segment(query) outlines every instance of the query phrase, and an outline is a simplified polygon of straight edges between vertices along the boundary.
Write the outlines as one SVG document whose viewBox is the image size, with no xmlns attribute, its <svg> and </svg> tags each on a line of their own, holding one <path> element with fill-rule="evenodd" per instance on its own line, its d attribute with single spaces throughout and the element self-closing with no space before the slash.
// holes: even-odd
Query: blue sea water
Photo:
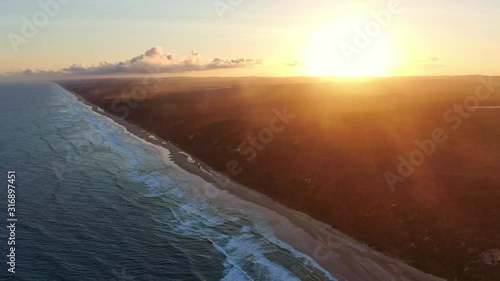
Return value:
<svg viewBox="0 0 500 281">
<path fill-rule="evenodd" d="M 201 178 L 191 175 L 174 164 L 161 159 L 154 147 L 128 133 L 123 127 L 96 113 L 57 85 L 48 83 L 16 84 L 0 83 L 0 280 L 336 280 L 308 258 L 277 238 L 243 210 L 233 209 L 217 204 L 197 192 L 204 183 Z M 16 171 L 16 275 L 7 271 L 8 240 L 7 220 L 7 171 Z"/>
</svg>

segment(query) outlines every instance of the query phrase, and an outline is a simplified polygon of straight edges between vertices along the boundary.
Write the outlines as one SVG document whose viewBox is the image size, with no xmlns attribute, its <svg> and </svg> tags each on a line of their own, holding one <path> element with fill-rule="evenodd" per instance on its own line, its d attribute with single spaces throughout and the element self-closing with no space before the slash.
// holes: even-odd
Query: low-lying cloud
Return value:
<svg viewBox="0 0 500 281">
<path fill-rule="evenodd" d="M 69 67 L 54 71 L 55 70 L 28 69 L 18 72 L 13 72 L 7 73 L 13 75 L 66 75 L 70 74 L 77 75 L 98 75 L 121 74 L 166 73 L 177 73 L 193 71 L 202 71 L 218 69 L 239 68 L 255 66 L 254 65 L 262 64 L 262 59 L 247 59 L 243 58 L 233 59 L 224 59 L 216 58 L 209 60 L 202 58 L 198 52 L 193 51 L 187 56 L 181 58 L 165 52 L 161 47 L 153 47 L 144 53 L 129 60 L 114 63 L 102 62 L 96 65 L 89 66 L 81 64 L 74 64 Z"/>
<path fill-rule="evenodd" d="M 420 60 L 416 60 L 414 63 L 414 65 L 422 69 L 429 70 L 433 69 L 437 69 L 445 67 L 445 64 L 441 63 L 440 59 L 437 57 L 431 57 L 424 59 Z"/>
<path fill-rule="evenodd" d="M 297 60 L 293 60 L 293 61 L 286 62 L 285 65 L 293 67 L 302 66 L 306 65 L 304 61 Z"/>
</svg>

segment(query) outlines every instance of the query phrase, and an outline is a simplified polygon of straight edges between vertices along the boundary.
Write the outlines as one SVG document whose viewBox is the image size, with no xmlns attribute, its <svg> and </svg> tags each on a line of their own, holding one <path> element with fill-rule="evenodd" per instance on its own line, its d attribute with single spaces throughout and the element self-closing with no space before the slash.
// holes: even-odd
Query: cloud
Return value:
<svg viewBox="0 0 500 281">
<path fill-rule="evenodd" d="M 428 58 L 420 60 L 415 60 L 415 62 L 420 63 L 436 62 L 440 61 L 439 60 L 439 58 L 437 57 L 428 57 Z"/>
<path fill-rule="evenodd" d="M 129 60 L 113 63 L 105 61 L 95 65 L 89 66 L 81 64 L 74 64 L 66 68 L 54 71 L 37 69 L 38 70 L 28 69 L 18 72 L 13 72 L 7 73 L 13 75 L 24 75 L 28 76 L 41 75 L 66 75 L 70 74 L 77 75 L 97 75 L 120 74 L 169 73 L 177 73 L 191 71 L 202 71 L 226 68 L 238 68 L 249 67 L 263 63 L 261 59 L 247 59 L 243 58 L 233 59 L 225 59 L 215 58 L 211 60 L 206 60 L 201 57 L 199 52 L 193 51 L 186 57 L 177 57 L 172 54 L 167 53 L 160 47 L 154 47 L 145 51 L 144 53 Z"/>
<path fill-rule="evenodd" d="M 439 61 L 441 60 L 437 57 L 428 57 L 428 58 L 420 60 L 415 60 L 413 64 L 413 67 L 426 70 L 436 69 L 445 67 L 447 66 Z"/>
<path fill-rule="evenodd" d="M 302 66 L 306 65 L 305 64 L 305 62 L 304 61 L 294 60 L 295 61 L 290 61 L 285 63 L 285 65 L 293 67 Z"/>
</svg>

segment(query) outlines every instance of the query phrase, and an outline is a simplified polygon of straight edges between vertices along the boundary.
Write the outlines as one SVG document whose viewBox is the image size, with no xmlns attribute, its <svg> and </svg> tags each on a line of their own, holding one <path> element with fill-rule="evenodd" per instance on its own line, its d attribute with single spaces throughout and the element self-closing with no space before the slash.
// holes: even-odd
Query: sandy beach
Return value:
<svg viewBox="0 0 500 281">
<path fill-rule="evenodd" d="M 3 1 L 1 26 L 5 33 L 0 69 L 1 163 L 9 176 L 4 181 L 9 217 L 14 206 L 14 170 L 19 172 L 20 184 L 27 179 L 34 192 L 25 192 L 26 220 L 40 227 L 41 231 L 20 231 L 20 241 L 29 246 L 17 257 L 22 280 L 130 280 L 113 271 L 127 269 L 135 280 L 232 281 L 404 280 L 500 281 L 500 68 L 494 62 L 500 40 L 500 1 L 313 1 L 246 1 L 226 0 L 200 1 L 96 1 L 41 0 L 37 1 Z M 8 235 L 5 253 L 13 253 Z"/>
<path fill-rule="evenodd" d="M 75 93 L 71 92 L 82 102 L 91 107 L 96 113 L 106 116 L 122 126 L 130 133 L 155 146 L 159 153 L 168 161 L 172 161 L 181 168 L 192 174 L 202 178 L 210 184 L 206 186 L 204 191 L 210 199 L 228 207 L 242 209 L 250 213 L 255 213 L 264 217 L 266 221 L 260 222 L 271 230 L 280 239 L 307 256 L 320 265 L 338 280 L 360 281 L 365 280 L 375 281 L 400 280 L 410 281 L 445 280 L 425 273 L 405 264 L 401 261 L 378 252 L 323 223 L 312 218 L 306 214 L 291 209 L 273 200 L 265 195 L 234 182 L 196 158 L 188 154 L 174 144 L 155 135 L 130 122 L 124 120 L 110 114 L 98 107 L 85 101 L 82 97 Z"/>
</svg>

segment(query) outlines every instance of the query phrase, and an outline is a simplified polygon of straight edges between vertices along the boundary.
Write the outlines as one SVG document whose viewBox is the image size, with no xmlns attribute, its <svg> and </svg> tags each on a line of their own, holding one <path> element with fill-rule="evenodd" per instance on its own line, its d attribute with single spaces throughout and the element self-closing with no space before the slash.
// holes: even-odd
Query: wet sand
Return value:
<svg viewBox="0 0 500 281">
<path fill-rule="evenodd" d="M 91 107 L 94 111 L 107 117 L 124 127 L 127 131 L 149 143 L 155 145 L 158 152 L 183 169 L 202 178 L 212 184 L 213 188 L 209 188 L 204 191 L 209 198 L 226 206 L 245 210 L 249 212 L 263 215 L 266 219 L 266 224 L 279 239 L 287 243 L 297 250 L 307 255 L 329 272 L 338 280 L 360 281 L 364 280 L 369 281 L 408 280 L 408 281 L 445 280 L 422 272 L 395 259 L 378 252 L 323 223 L 312 218 L 306 214 L 291 209 L 258 192 L 237 183 L 229 179 L 194 157 L 191 156 L 173 144 L 147 131 L 136 125 L 108 113 L 94 105 L 89 103 L 77 94 L 72 92 L 80 101 Z"/>
</svg>

